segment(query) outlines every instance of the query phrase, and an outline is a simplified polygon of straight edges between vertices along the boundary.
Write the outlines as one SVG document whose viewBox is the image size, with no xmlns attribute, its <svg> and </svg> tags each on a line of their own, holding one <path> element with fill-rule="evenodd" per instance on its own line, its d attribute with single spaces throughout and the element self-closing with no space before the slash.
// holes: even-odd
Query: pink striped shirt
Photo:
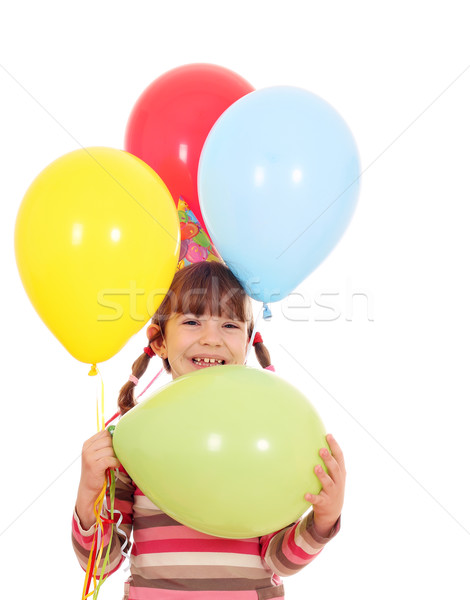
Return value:
<svg viewBox="0 0 470 600">
<path fill-rule="evenodd" d="M 211 536 L 191 529 L 177 522 L 164 513 L 137 488 L 122 467 L 116 478 L 116 491 L 115 508 L 123 514 L 123 522 L 120 527 L 129 539 L 132 531 L 133 541 L 130 563 L 131 575 L 125 584 L 124 600 L 283 600 L 284 592 L 281 577 L 294 574 L 314 559 L 339 530 L 340 520 L 333 527 L 328 537 L 321 537 L 315 530 L 311 511 L 296 523 L 278 532 L 257 538 L 243 539 L 227 539 Z M 76 512 L 72 524 L 72 539 L 75 552 L 81 566 L 85 571 L 94 531 L 94 525 L 88 531 L 82 528 Z M 120 549 L 125 536 L 113 533 L 107 573 L 116 571 L 124 559 Z M 109 542 L 110 526 L 105 525 L 105 543 Z"/>
</svg>

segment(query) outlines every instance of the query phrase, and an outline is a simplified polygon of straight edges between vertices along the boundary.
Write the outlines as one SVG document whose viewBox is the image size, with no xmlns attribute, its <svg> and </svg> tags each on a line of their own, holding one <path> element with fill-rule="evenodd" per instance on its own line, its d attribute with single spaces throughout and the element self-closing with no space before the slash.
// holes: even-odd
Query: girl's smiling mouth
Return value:
<svg viewBox="0 0 470 600">
<path fill-rule="evenodd" d="M 204 367 L 202 368 L 220 365 L 224 365 L 225 364 L 225 360 L 224 359 L 204 357 L 196 357 L 192 359 L 193 364 L 197 365 L 199 367 Z"/>
</svg>

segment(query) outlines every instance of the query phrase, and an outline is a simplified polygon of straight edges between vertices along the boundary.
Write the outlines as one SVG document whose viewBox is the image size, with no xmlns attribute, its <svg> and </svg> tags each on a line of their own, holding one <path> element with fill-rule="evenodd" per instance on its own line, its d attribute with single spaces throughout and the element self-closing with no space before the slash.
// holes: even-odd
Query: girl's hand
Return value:
<svg viewBox="0 0 470 600">
<path fill-rule="evenodd" d="M 88 529 L 95 521 L 95 517 L 93 509 L 94 504 L 102 489 L 105 481 L 105 475 L 108 468 L 118 468 L 120 464 L 114 453 L 111 435 L 107 430 L 103 430 L 93 436 L 84 443 L 82 451 L 82 464 L 81 477 L 77 497 L 76 509 L 83 528 Z"/>
<path fill-rule="evenodd" d="M 313 505 L 314 513 L 314 523 L 316 531 L 323 537 L 327 537 L 340 515 L 343 507 L 346 473 L 343 454 L 338 444 L 331 434 L 327 434 L 326 439 L 331 449 L 331 454 L 326 448 L 322 448 L 319 453 L 327 468 L 327 473 L 319 464 L 315 467 L 314 471 L 322 485 L 322 489 L 318 495 L 309 494 L 305 494 L 305 499 Z"/>
</svg>

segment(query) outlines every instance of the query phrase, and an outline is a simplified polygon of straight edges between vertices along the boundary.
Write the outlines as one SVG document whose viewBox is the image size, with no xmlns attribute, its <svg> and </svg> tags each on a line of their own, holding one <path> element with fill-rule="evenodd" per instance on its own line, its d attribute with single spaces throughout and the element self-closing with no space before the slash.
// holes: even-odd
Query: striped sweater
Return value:
<svg viewBox="0 0 470 600">
<path fill-rule="evenodd" d="M 177 522 L 160 510 L 140 491 L 121 467 L 116 479 L 115 508 L 123 514 L 123 521 L 120 527 L 129 539 L 132 531 L 133 541 L 130 563 L 131 575 L 125 584 L 124 600 L 283 600 L 284 592 L 281 577 L 294 574 L 314 559 L 339 530 L 340 520 L 335 525 L 327 538 L 320 537 L 315 530 L 311 511 L 296 523 L 278 532 L 257 538 L 243 539 L 224 539 L 197 532 Z M 75 511 L 72 523 L 72 539 L 75 552 L 81 566 L 85 570 L 93 538 L 94 526 L 87 530 L 83 529 Z M 107 573 L 116 571 L 124 559 L 121 553 L 121 544 L 125 539 L 113 533 Z M 105 544 L 109 542 L 111 526 L 105 524 Z"/>
</svg>

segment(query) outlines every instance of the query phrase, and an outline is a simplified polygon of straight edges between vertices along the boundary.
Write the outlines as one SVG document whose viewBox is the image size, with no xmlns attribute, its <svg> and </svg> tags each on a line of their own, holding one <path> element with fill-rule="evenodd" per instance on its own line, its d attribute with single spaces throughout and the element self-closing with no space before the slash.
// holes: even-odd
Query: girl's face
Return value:
<svg viewBox="0 0 470 600">
<path fill-rule="evenodd" d="M 212 315 L 207 311 L 199 317 L 189 314 L 174 313 L 166 323 L 164 339 L 161 345 L 153 341 L 152 346 L 156 353 L 168 358 L 171 368 L 172 378 L 174 379 L 184 374 L 207 368 L 216 368 L 222 365 L 233 364 L 244 364 L 249 340 L 247 322 L 235 320 L 223 312 L 220 316 Z M 149 337 L 155 334 L 155 326 L 149 326 Z"/>
</svg>

